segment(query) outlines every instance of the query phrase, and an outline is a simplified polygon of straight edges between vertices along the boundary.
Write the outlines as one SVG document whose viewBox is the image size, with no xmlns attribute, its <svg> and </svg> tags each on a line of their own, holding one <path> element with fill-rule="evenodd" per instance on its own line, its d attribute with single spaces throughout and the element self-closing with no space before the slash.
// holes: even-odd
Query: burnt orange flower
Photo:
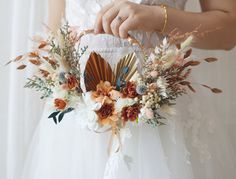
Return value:
<svg viewBox="0 0 236 179">
<path fill-rule="evenodd" d="M 110 82 L 104 81 L 106 82 L 101 81 L 97 86 L 97 90 L 96 91 L 92 93 L 92 97 L 97 101 L 103 101 L 101 100 L 105 97 L 110 97 L 110 93 L 114 88 L 115 87 L 111 86 Z"/>
<path fill-rule="evenodd" d="M 67 104 L 65 100 L 57 98 L 57 99 L 54 100 L 54 105 L 56 109 L 60 110 L 64 110 Z"/>
<path fill-rule="evenodd" d="M 124 98 L 125 97 L 134 98 L 138 96 L 138 93 L 136 91 L 136 84 L 131 82 L 127 82 L 126 87 L 124 88 L 122 92 Z"/>
<path fill-rule="evenodd" d="M 118 120 L 118 117 L 115 111 L 114 103 L 104 103 L 101 108 L 97 111 L 96 112 L 98 116 L 100 124 L 104 125 L 108 125 Z"/>
<path fill-rule="evenodd" d="M 122 114 L 121 112 L 122 118 L 126 123 L 129 119 L 131 121 L 135 121 L 137 119 L 140 112 L 140 107 L 141 109 L 140 105 L 136 104 L 133 104 L 135 105 L 124 107 L 122 110 Z"/>
<path fill-rule="evenodd" d="M 100 94 L 98 95 L 109 96 L 109 92 L 113 90 L 113 88 L 110 83 L 111 82 L 104 81 L 106 82 L 101 81 L 97 86 L 97 93 Z"/>
<path fill-rule="evenodd" d="M 75 76 L 70 75 L 66 75 L 68 76 L 66 77 L 67 81 L 61 85 L 62 88 L 66 90 L 72 90 L 79 86 L 79 83 Z"/>
<path fill-rule="evenodd" d="M 70 75 L 67 80 L 67 83 L 68 87 L 70 90 L 75 88 L 78 87 L 78 82 L 75 76 Z"/>
<path fill-rule="evenodd" d="M 152 92 L 154 92 L 158 90 L 158 88 L 156 84 L 157 83 L 151 83 L 149 86 L 149 90 Z"/>
</svg>

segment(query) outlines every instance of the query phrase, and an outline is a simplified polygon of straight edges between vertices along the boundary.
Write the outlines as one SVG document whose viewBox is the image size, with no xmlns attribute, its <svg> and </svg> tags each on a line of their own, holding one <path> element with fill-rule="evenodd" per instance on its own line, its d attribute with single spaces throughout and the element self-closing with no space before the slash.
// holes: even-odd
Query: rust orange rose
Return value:
<svg viewBox="0 0 236 179">
<path fill-rule="evenodd" d="M 138 93 L 136 91 L 136 85 L 135 84 L 131 82 L 127 82 L 126 86 L 123 90 L 122 93 L 124 97 L 134 98 L 138 96 Z"/>
<path fill-rule="evenodd" d="M 65 109 L 65 108 L 67 104 L 65 100 L 57 98 L 57 99 L 54 100 L 54 105 L 56 109 L 61 110 Z"/>
<path fill-rule="evenodd" d="M 101 108 L 97 111 L 96 112 L 98 116 L 100 124 L 104 125 L 111 124 L 113 122 L 117 121 L 118 119 L 118 117 L 115 111 L 114 103 L 104 103 Z"/>
<path fill-rule="evenodd" d="M 69 89 L 75 89 L 73 88 L 78 87 L 78 83 L 76 77 L 74 76 L 69 76 L 67 80 L 67 85 Z"/>
<path fill-rule="evenodd" d="M 111 96 L 110 93 L 113 89 L 115 87 L 111 86 L 110 82 L 104 81 L 106 82 L 101 81 L 97 86 L 97 90 L 93 92 L 92 93 L 92 97 L 95 101 L 99 102 L 103 101 L 105 97 L 111 98 L 109 97 Z"/>
<path fill-rule="evenodd" d="M 133 104 L 135 105 L 124 107 L 122 110 L 122 118 L 126 123 L 129 119 L 131 121 L 135 121 L 137 119 L 140 112 L 140 105 L 136 104 Z"/>
<path fill-rule="evenodd" d="M 114 87 L 111 86 L 110 82 L 104 81 L 106 82 L 101 81 L 97 86 L 96 94 L 99 96 L 101 95 L 104 96 L 111 96 L 109 94 L 113 89 Z"/>
</svg>

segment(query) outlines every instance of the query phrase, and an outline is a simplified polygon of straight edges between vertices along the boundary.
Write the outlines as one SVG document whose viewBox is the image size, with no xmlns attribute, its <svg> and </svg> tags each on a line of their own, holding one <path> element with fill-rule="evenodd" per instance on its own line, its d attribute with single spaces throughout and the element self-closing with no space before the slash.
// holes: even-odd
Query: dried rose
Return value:
<svg viewBox="0 0 236 179">
<path fill-rule="evenodd" d="M 57 99 L 54 100 L 54 105 L 56 109 L 60 110 L 64 110 L 67 104 L 67 102 L 65 100 L 57 98 Z"/>
<path fill-rule="evenodd" d="M 157 88 L 158 88 L 156 83 L 151 83 L 149 86 L 149 91 L 153 92 L 157 90 Z"/>
<path fill-rule="evenodd" d="M 112 86 L 111 86 L 110 82 L 104 81 L 106 82 L 101 81 L 97 86 L 97 90 L 94 92 L 93 93 L 93 98 L 96 98 L 100 96 L 107 96 L 109 97 L 110 96 L 110 92 L 115 88 Z"/>
<path fill-rule="evenodd" d="M 102 125 L 111 124 L 113 122 L 118 120 L 118 117 L 116 113 L 115 112 L 114 103 L 104 103 L 99 110 L 95 111 L 98 116 L 98 120 Z"/>
<path fill-rule="evenodd" d="M 135 121 L 137 119 L 140 112 L 140 107 L 141 109 L 140 105 L 136 104 L 133 104 L 135 105 L 125 107 L 123 108 L 121 113 L 122 117 L 122 118 L 126 123 L 129 119 L 131 121 Z"/>
<path fill-rule="evenodd" d="M 70 75 L 67 80 L 67 84 L 69 89 L 73 89 L 77 87 L 78 87 L 78 82 L 75 76 Z"/>
<path fill-rule="evenodd" d="M 138 93 L 136 91 L 136 87 L 135 83 L 129 82 L 127 82 L 126 86 L 123 90 L 122 93 L 124 97 L 134 98 L 138 96 Z"/>
<path fill-rule="evenodd" d="M 158 76 L 158 72 L 156 71 L 151 71 L 150 73 L 151 77 L 156 78 Z"/>
</svg>

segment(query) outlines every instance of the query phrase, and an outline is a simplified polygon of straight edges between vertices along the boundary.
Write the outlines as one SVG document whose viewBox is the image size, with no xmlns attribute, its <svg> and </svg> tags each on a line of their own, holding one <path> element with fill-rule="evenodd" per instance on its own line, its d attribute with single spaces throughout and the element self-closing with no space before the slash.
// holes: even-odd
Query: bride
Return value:
<svg viewBox="0 0 236 179">
<path fill-rule="evenodd" d="M 146 126 L 131 126 L 132 139 L 127 140 L 123 150 L 125 161 L 121 162 L 114 177 L 104 174 L 108 158 L 106 148 L 109 137 L 107 133 L 98 134 L 82 129 L 77 122 L 82 117 L 72 113 L 68 114 L 60 125 L 55 125 L 53 121 L 48 119 L 49 108 L 46 104 L 42 118 L 35 132 L 24 167 L 22 179 L 110 179 L 114 178 L 121 179 L 220 179 L 234 179 L 236 175 L 236 156 L 224 129 L 220 124 L 217 112 L 212 109 L 209 101 L 201 102 L 205 94 L 198 93 L 191 96 L 185 96 L 180 99 L 177 106 L 177 115 L 173 117 L 171 124 L 157 128 Z M 100 54 L 112 65 L 125 55 L 134 50 L 138 56 L 141 51 L 136 47 L 131 47 L 126 39 L 129 32 L 147 48 L 157 45 L 162 38 L 176 28 L 183 33 L 189 32 L 198 27 L 199 33 L 204 32 L 206 36 L 197 38 L 193 45 L 198 48 L 207 49 L 232 49 L 236 43 L 236 38 L 234 34 L 236 30 L 236 2 L 232 0 L 200 0 L 203 13 L 193 13 L 183 11 L 186 0 L 134 0 L 130 1 L 122 0 L 113 1 L 109 0 L 49 0 L 49 25 L 54 31 L 59 27 L 62 15 L 68 20 L 70 25 L 77 26 L 81 29 L 89 29 L 94 28 L 96 34 L 87 35 L 82 38 L 81 45 L 89 47 L 87 53 L 82 57 L 81 66 L 85 66 L 90 52 L 95 51 Z"/>
</svg>

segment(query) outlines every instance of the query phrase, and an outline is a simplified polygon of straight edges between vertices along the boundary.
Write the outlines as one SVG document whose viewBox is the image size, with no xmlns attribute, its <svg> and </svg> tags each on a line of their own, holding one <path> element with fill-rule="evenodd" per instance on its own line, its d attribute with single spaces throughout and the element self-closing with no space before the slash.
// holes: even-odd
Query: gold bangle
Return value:
<svg viewBox="0 0 236 179">
<path fill-rule="evenodd" d="M 164 11 L 164 24 L 162 30 L 160 32 L 162 35 L 165 31 L 167 26 L 168 19 L 167 6 L 162 4 L 162 5 L 159 6 L 162 7 Z"/>
</svg>

